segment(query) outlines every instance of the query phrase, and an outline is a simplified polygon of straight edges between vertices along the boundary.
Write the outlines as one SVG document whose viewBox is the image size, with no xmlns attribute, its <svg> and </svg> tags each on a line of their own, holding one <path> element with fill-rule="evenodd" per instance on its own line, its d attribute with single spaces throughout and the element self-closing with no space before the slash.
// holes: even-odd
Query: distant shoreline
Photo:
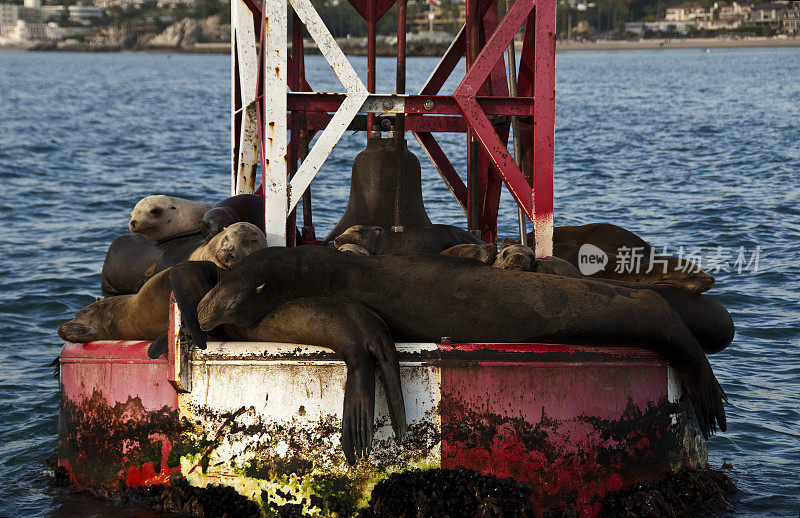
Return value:
<svg viewBox="0 0 800 518">
<path fill-rule="evenodd" d="M 572 41 L 568 42 L 562 41 L 557 42 L 557 51 L 613 50 L 650 50 L 683 49 L 739 48 L 771 48 L 800 47 L 800 37 L 788 38 L 753 37 L 744 39 L 695 38 L 679 39 L 651 39 L 634 41 L 620 40 L 609 40 L 597 42 L 580 42 Z"/>
<path fill-rule="evenodd" d="M 676 49 L 766 48 L 800 47 L 800 37 L 785 38 L 751 37 L 740 39 L 698 38 L 676 39 L 608 40 L 595 42 L 557 41 L 557 52 L 585 51 L 659 50 Z M 199 44 L 192 47 L 130 48 L 109 47 L 85 44 L 42 44 L 40 41 L 13 45 L 0 45 L 0 50 L 17 50 L 67 52 L 96 52 L 100 53 L 113 52 L 171 53 L 194 54 L 230 54 L 230 45 L 226 43 L 211 43 Z M 441 56 L 448 47 L 443 45 L 430 45 L 421 52 L 413 52 L 418 49 L 409 49 L 408 57 L 427 56 Z M 361 50 L 360 45 L 352 41 L 348 44 L 341 41 L 345 54 L 355 56 L 365 55 L 365 49 Z M 394 57 L 393 49 L 378 47 L 378 57 Z M 306 54 L 319 54 L 315 46 L 306 44 L 305 49 Z"/>
</svg>

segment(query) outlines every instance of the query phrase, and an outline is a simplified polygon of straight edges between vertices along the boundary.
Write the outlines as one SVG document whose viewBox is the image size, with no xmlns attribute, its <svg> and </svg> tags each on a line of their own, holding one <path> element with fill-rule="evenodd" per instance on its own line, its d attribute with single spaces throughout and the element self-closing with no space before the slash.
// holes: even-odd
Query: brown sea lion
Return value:
<svg viewBox="0 0 800 518">
<path fill-rule="evenodd" d="M 341 246 L 338 249 L 340 252 L 351 253 L 362 255 L 370 255 L 369 251 L 364 247 L 360 245 L 348 243 Z"/>
<path fill-rule="evenodd" d="M 567 261 L 553 256 L 541 258 L 536 258 L 533 250 L 527 246 L 516 244 L 509 244 L 504 241 L 504 245 L 500 253 L 498 253 L 493 265 L 498 268 L 511 270 L 526 271 L 576 278 L 583 278 L 577 268 Z"/>
<path fill-rule="evenodd" d="M 385 323 L 371 310 L 359 302 L 335 296 L 309 296 L 289 300 L 250 325 L 240 326 L 234 324 L 222 326 L 217 332 L 230 339 L 296 343 L 321 346 L 332 349 L 344 360 L 348 371 L 345 390 L 342 437 L 342 446 L 347 460 L 352 464 L 357 457 L 367 456 L 371 449 L 375 394 L 375 365 L 381 370 L 381 378 L 388 402 L 391 422 L 398 440 L 405 433 L 406 423 L 404 402 L 400 383 L 399 366 L 393 340 Z M 227 273 L 208 262 L 186 262 L 175 266 L 171 271 L 170 278 L 176 301 L 180 309 L 183 323 L 198 347 L 205 348 L 206 333 L 199 326 L 196 309 L 199 302 Z M 156 357 L 164 351 L 147 351 L 151 357 Z"/>
<path fill-rule="evenodd" d="M 734 334 L 734 326 L 729 313 L 724 307 L 711 297 L 686 291 L 670 286 L 647 283 L 632 283 L 607 279 L 596 279 L 597 281 L 635 289 L 645 289 L 653 291 L 661 296 L 681 318 L 707 354 L 716 353 L 726 348 L 732 341 Z M 533 250 L 525 246 L 506 243 L 501 253 L 498 254 L 493 266 L 505 269 L 536 272 L 575 278 L 584 278 L 575 266 L 567 261 L 557 257 L 535 258 Z"/>
<path fill-rule="evenodd" d="M 214 205 L 164 195 L 152 195 L 142 199 L 136 204 L 131 212 L 129 223 L 129 230 L 155 241 L 162 241 L 176 235 L 198 230 L 202 216 Z"/>
<path fill-rule="evenodd" d="M 714 278 L 692 263 L 675 257 L 658 255 L 648 243 L 632 232 L 615 225 L 603 223 L 593 223 L 588 225 L 555 227 L 553 240 L 554 248 L 553 255 L 568 261 L 578 268 L 582 269 L 580 254 L 581 245 L 592 245 L 600 249 L 609 258 L 602 269 L 587 275 L 583 269 L 585 277 L 611 279 L 628 282 L 668 285 L 691 292 L 700 293 L 707 291 L 714 284 Z M 637 271 L 616 271 L 623 258 L 618 255 L 626 250 L 635 249 L 642 257 L 641 264 Z M 649 272 L 651 253 L 654 261 L 654 268 Z M 528 234 L 529 246 L 533 242 L 533 232 Z"/>
<path fill-rule="evenodd" d="M 285 302 L 304 296 L 335 296 L 359 302 L 370 309 L 385 322 L 396 339 L 431 342 L 448 335 L 455 342 L 553 342 L 584 344 L 612 344 L 647 348 L 663 355 L 681 374 L 701 429 L 705 435 L 719 427 L 725 431 L 724 394 L 699 343 L 680 317 L 662 297 L 650 290 L 641 290 L 589 280 L 488 268 L 476 262 L 435 254 L 418 254 L 363 256 L 339 253 L 322 247 L 298 247 L 290 249 L 268 248 L 252 254 L 225 276 L 203 298 L 197 308 L 200 327 L 208 331 L 226 323 L 248 327 Z"/>
<path fill-rule="evenodd" d="M 223 268 L 228 269 L 239 260 L 253 251 L 267 246 L 264 234 L 252 224 L 240 223 L 230 227 L 206 244 L 200 235 L 177 238 L 158 243 L 138 235 L 122 236 L 113 241 L 106 255 L 101 275 L 101 291 L 104 296 L 111 296 L 137 293 L 144 283 L 155 274 L 185 260 L 211 260 Z"/>
<path fill-rule="evenodd" d="M 377 226 L 356 225 L 351 227 L 335 238 L 334 243 L 337 248 L 346 244 L 357 244 L 368 250 L 371 255 L 396 254 L 414 252 L 432 253 L 437 254 L 459 244 L 485 244 L 479 238 L 461 229 L 448 225 L 434 224 L 397 232 L 386 231 L 383 227 Z"/>
<path fill-rule="evenodd" d="M 202 217 L 200 224 L 200 230 L 206 242 L 228 226 L 238 222 L 245 222 L 253 224 L 264 232 L 264 196 L 253 194 L 240 194 L 225 199 L 208 210 Z"/>
<path fill-rule="evenodd" d="M 80 343 L 96 340 L 112 339 L 117 340 L 153 340 L 166 331 L 168 326 L 170 286 L 169 271 L 165 270 L 155 275 L 144 284 L 139 292 L 133 295 L 120 295 L 103 298 L 77 312 L 76 317 L 58 327 L 58 335 L 66 341 Z"/>
<path fill-rule="evenodd" d="M 442 255 L 476 260 L 485 264 L 493 264 L 498 253 L 495 244 L 475 244 L 463 243 L 449 248 L 441 252 Z"/>
</svg>

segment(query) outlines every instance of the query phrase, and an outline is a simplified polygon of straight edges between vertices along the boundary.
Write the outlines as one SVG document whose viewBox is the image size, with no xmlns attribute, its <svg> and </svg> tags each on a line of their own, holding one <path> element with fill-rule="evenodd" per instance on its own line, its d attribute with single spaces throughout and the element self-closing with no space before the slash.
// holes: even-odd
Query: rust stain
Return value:
<svg viewBox="0 0 800 518">
<path fill-rule="evenodd" d="M 83 485 L 99 484 L 109 486 L 125 485 L 134 486 L 144 483 L 164 483 L 173 470 L 167 467 L 166 456 L 179 437 L 179 431 L 177 410 L 165 406 L 157 410 L 145 410 L 139 397 L 128 397 L 127 402 L 116 402 L 112 407 L 99 390 L 95 390 L 91 397 L 80 400 L 62 398 L 60 409 L 58 454 L 61 465 L 69 466 L 73 480 Z"/>
</svg>

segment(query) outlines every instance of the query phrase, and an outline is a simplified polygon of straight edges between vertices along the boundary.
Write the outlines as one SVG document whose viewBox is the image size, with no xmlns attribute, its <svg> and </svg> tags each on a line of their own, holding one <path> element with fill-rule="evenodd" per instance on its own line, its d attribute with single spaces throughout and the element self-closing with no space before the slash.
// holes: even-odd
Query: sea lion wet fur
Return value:
<svg viewBox="0 0 800 518">
<path fill-rule="evenodd" d="M 155 241 L 161 241 L 177 235 L 199 229 L 202 217 L 213 205 L 165 195 L 151 195 L 142 199 L 136 204 L 131 212 L 128 226 L 130 231 Z"/>
<path fill-rule="evenodd" d="M 590 280 L 489 268 L 476 262 L 435 254 L 419 254 L 364 256 L 340 253 L 320 247 L 298 247 L 293 249 L 269 248 L 252 254 L 229 273 L 202 299 L 197 308 L 199 324 L 206 331 L 224 324 L 251 325 L 282 304 L 302 296 L 337 296 L 359 302 L 373 311 L 386 323 L 395 338 L 412 341 L 436 341 L 442 336 L 450 336 L 454 342 L 556 342 L 582 344 L 611 344 L 641 347 L 658 352 L 668 360 L 681 374 L 702 432 L 706 435 L 719 427 L 725 431 L 724 394 L 699 343 L 680 317 L 662 297 L 650 290 L 633 289 Z"/>
<path fill-rule="evenodd" d="M 457 245 L 466 243 L 471 244 L 485 244 L 479 238 L 461 229 L 448 225 L 435 224 L 415 228 L 407 229 L 402 232 L 390 232 L 379 226 L 356 225 L 349 228 L 334 239 L 334 244 L 338 248 L 346 244 L 355 244 L 364 247 L 372 255 L 397 254 L 413 252 L 421 252 L 437 254 Z"/>
</svg>

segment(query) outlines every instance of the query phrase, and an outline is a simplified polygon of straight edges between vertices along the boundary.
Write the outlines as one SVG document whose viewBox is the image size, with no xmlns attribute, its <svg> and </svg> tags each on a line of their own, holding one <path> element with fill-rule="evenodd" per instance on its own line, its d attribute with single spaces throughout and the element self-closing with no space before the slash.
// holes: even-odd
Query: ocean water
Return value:
<svg viewBox="0 0 800 518">
<path fill-rule="evenodd" d="M 712 294 L 729 308 L 738 334 L 729 349 L 711 357 L 712 366 L 729 397 L 728 430 L 709 440 L 711 466 L 732 463 L 730 474 L 739 488 L 735 513 L 742 516 L 797 516 L 800 505 L 800 255 L 800 49 L 744 49 L 558 53 L 557 58 L 556 225 L 604 221 L 622 225 L 675 255 L 682 248 L 718 270 Z M 0 516 L 152 516 L 51 486 L 46 460 L 56 453 L 57 383 L 48 364 L 60 351 L 56 327 L 99 295 L 99 277 L 105 250 L 114 237 L 125 233 L 128 210 L 143 196 L 160 192 L 208 202 L 225 198 L 229 184 L 229 63 L 226 55 L 90 54 L 0 52 L 0 441 Z M 313 185 L 317 234 L 326 235 L 346 205 L 351 160 L 364 146 L 363 135 L 345 135 Z M 412 142 L 422 161 L 425 204 L 434 222 L 464 225 L 464 216 L 431 165 Z M 308 58 L 309 82 L 319 90 L 342 90 L 320 57 Z M 422 84 L 437 60 L 413 57 L 409 62 L 409 92 Z M 515 235 L 516 209 L 506 195 L 500 207 L 500 237 Z M 459 170 L 464 171 L 463 135 L 447 135 L 441 142 Z M 379 90 L 394 85 L 391 59 L 380 59 Z M 364 59 L 352 60 L 364 78 Z"/>
</svg>

